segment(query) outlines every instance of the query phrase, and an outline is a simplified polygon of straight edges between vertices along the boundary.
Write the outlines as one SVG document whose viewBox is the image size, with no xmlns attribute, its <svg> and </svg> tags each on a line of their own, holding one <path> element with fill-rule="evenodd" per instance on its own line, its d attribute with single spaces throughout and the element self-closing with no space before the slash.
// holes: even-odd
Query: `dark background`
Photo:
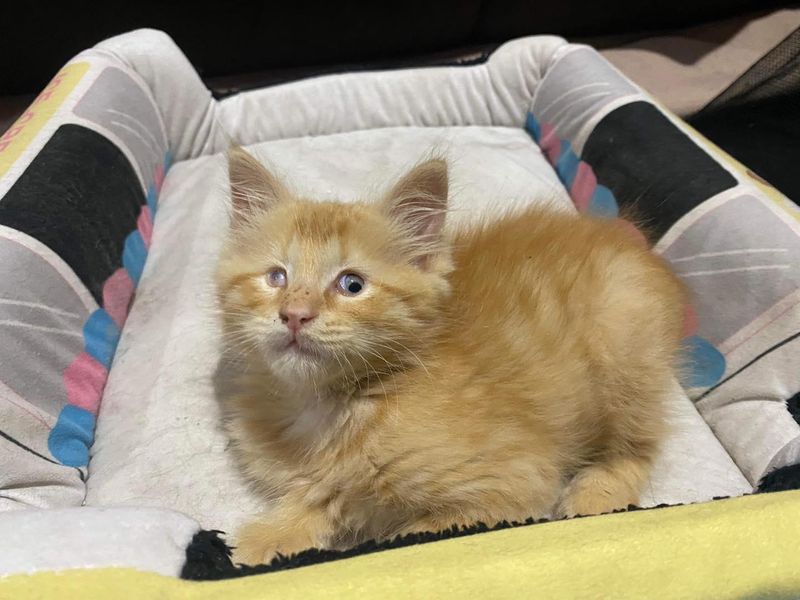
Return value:
<svg viewBox="0 0 800 600">
<path fill-rule="evenodd" d="M 231 0 L 204 4 L 195 0 L 166 2 L 109 0 L 102 2 L 77 1 L 21 3 L 3 7 L 3 21 L 0 27 L 0 95 L 36 93 L 65 62 L 78 52 L 110 36 L 141 27 L 161 28 L 172 36 L 205 79 L 252 72 L 301 67 L 322 67 L 344 63 L 362 63 L 402 58 L 502 42 L 515 37 L 534 34 L 556 34 L 573 38 L 637 33 L 681 27 L 786 3 L 767 0 L 697 0 L 686 2 L 655 0 L 552 0 L 546 1 L 502 0 L 476 0 L 332 1 L 328 2 Z"/>
<path fill-rule="evenodd" d="M 6 129 L 61 66 L 75 54 L 108 37 L 140 27 L 163 29 L 176 40 L 217 98 L 251 88 L 329 72 L 439 64 L 461 64 L 483 60 L 498 44 L 516 37 L 535 34 L 555 34 L 600 46 L 611 46 L 653 34 L 797 3 L 768 0 L 695 0 L 688 2 L 657 0 L 478 0 L 332 1 L 328 2 L 235 0 L 204 4 L 194 1 L 153 2 L 148 0 L 93 2 L 89 1 L 17 3 L 4 6 L 0 26 L 0 134 Z M 703 133 L 796 201 L 800 198 L 800 179 L 795 174 L 800 163 L 800 33 L 795 42 L 774 53 L 781 63 L 777 76 L 773 59 L 748 79 L 745 87 L 734 85 L 688 121 Z"/>
</svg>

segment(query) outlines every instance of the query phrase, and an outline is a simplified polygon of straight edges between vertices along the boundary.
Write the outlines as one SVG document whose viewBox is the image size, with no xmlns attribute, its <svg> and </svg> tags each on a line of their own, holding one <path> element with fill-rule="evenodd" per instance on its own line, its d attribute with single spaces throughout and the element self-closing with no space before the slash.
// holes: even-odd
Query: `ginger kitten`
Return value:
<svg viewBox="0 0 800 600">
<path fill-rule="evenodd" d="M 684 290 L 662 260 L 640 245 L 620 223 L 532 208 L 446 238 L 443 233 L 448 191 L 447 164 L 433 159 L 414 167 L 379 201 L 363 203 L 314 202 L 293 196 L 284 185 L 241 148 L 233 148 L 228 154 L 233 210 L 230 233 L 219 263 L 217 281 L 226 350 L 240 362 L 236 390 L 222 400 L 229 412 L 229 429 L 245 474 L 264 495 L 266 513 L 236 534 L 234 560 L 252 565 L 309 548 L 337 548 L 405 533 L 552 515 L 597 514 L 636 504 L 665 431 L 665 400 L 675 375 L 685 298 Z"/>
</svg>

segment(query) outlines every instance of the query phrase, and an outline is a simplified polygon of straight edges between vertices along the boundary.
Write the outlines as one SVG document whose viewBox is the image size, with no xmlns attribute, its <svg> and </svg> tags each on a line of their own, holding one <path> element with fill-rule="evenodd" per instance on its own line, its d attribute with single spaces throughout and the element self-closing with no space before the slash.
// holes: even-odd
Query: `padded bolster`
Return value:
<svg viewBox="0 0 800 600">
<path fill-rule="evenodd" d="M 149 89 L 137 73 L 106 53 L 88 50 L 64 66 L 9 131 L 0 138 L 0 331 L 4 342 L 0 348 L 0 509 L 22 506 L 53 507 L 79 505 L 84 500 L 86 471 L 101 397 L 122 328 L 147 255 L 159 191 L 171 159 L 161 113 Z"/>
</svg>

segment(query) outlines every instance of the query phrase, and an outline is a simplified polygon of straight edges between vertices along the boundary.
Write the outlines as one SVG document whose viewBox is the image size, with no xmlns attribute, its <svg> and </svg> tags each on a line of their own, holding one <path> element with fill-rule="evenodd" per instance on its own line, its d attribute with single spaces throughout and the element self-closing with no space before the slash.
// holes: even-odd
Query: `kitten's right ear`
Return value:
<svg viewBox="0 0 800 600">
<path fill-rule="evenodd" d="M 417 243 L 416 250 L 420 253 L 414 261 L 420 266 L 426 269 L 438 249 L 448 203 L 448 167 L 445 160 L 436 158 L 420 163 L 409 171 L 392 189 L 383 201 L 384 208 L 392 218 L 399 222 Z"/>
<path fill-rule="evenodd" d="M 287 195 L 286 189 L 278 178 L 268 171 L 261 163 L 245 150 L 239 146 L 231 146 L 227 154 L 232 206 L 232 223 L 236 225 L 246 222 L 251 215 L 267 210 Z"/>
</svg>

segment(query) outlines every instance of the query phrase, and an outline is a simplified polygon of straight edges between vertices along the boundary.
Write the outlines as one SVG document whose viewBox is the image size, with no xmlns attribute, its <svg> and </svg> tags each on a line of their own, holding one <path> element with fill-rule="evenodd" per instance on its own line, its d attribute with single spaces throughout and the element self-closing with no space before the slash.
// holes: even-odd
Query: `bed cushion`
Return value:
<svg viewBox="0 0 800 600">
<path fill-rule="evenodd" d="M 798 209 L 662 109 L 589 48 L 552 37 L 525 38 L 504 44 L 485 64 L 329 76 L 253 91 L 216 102 L 171 39 L 159 32 L 144 30 L 109 39 L 72 60 L 17 125 L 0 138 L 0 242 L 8 277 L 1 279 L 0 326 L 10 330 L 13 349 L 0 369 L 3 434 L 0 444 L 0 508 L 43 506 L 137 507 L 181 511 L 205 527 L 229 531 L 260 506 L 232 463 L 213 388 L 218 334 L 210 275 L 227 222 L 227 193 L 223 154 L 231 140 L 241 143 L 287 178 L 298 192 L 348 201 L 377 190 L 432 148 L 452 161 L 454 222 L 494 216 L 513 205 L 547 202 L 556 210 L 574 210 L 611 218 L 633 207 L 657 240 L 654 249 L 670 260 L 692 290 L 694 302 L 686 324 L 686 376 L 670 396 L 672 431 L 641 501 L 646 506 L 703 501 L 752 492 L 764 476 L 797 464 L 800 429 L 786 403 L 798 392 Z"/>
<path fill-rule="evenodd" d="M 101 506 L 118 503 L 173 507 L 195 517 L 206 527 L 232 531 L 243 519 L 258 511 L 258 502 L 239 479 L 223 433 L 212 381 L 219 348 L 212 275 L 227 217 L 225 158 L 215 155 L 177 163 L 170 172 L 162 191 L 150 254 L 105 393 L 90 470 L 87 504 Z M 538 147 L 522 129 L 506 127 L 403 128 L 376 129 L 267 142 L 249 147 L 252 152 L 286 177 L 299 193 L 315 198 L 351 200 L 363 196 L 364 190 L 380 190 L 385 183 L 432 148 L 447 149 L 453 185 L 451 224 L 497 214 L 513 206 L 546 201 L 557 210 L 574 210 L 569 197 Z M 645 497 L 646 505 L 707 500 L 717 496 L 739 495 L 752 489 L 678 386 L 671 401 L 675 419 L 674 434 Z M 135 402 L 138 408 L 134 419 L 127 408 Z"/>
<path fill-rule="evenodd" d="M 175 577 L 181 572 L 185 561 L 185 549 L 199 530 L 198 524 L 186 516 L 171 510 L 140 508 L 71 508 L 11 512 L 0 512 L 0 534 L 6 547 L 15 549 L 0 554 L 0 579 L 11 574 L 32 574 L 51 571 L 124 567 Z"/>
</svg>

